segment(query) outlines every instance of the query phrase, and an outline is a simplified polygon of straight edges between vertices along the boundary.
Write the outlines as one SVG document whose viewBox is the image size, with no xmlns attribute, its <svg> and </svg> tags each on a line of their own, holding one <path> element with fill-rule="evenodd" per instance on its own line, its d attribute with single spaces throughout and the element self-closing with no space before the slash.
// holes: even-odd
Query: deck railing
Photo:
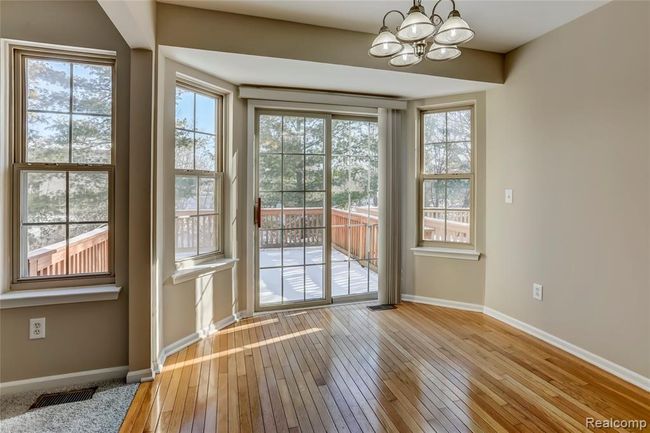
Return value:
<svg viewBox="0 0 650 433">
<path fill-rule="evenodd" d="M 109 257 L 108 240 L 108 226 L 103 226 L 77 236 L 70 238 L 68 247 L 69 263 L 68 274 L 97 273 L 108 272 Z M 61 275 L 66 273 L 66 241 L 61 241 L 33 251 L 28 255 L 28 276 L 44 276 Z"/>
<path fill-rule="evenodd" d="M 277 248 L 302 246 L 304 241 L 304 246 L 318 246 L 324 244 L 324 230 L 316 227 L 324 227 L 324 212 L 322 208 L 305 208 L 303 216 L 303 208 L 262 208 L 262 228 L 260 232 L 260 248 Z M 355 259 L 376 259 L 378 255 L 378 233 L 379 223 L 377 207 L 362 210 L 356 209 L 351 210 L 331 209 L 332 246 Z M 76 274 L 103 272 L 108 270 L 109 257 L 108 240 L 108 227 L 104 226 L 70 239 L 69 246 L 69 273 Z M 66 242 L 58 242 L 31 252 L 28 257 L 28 271 L 30 276 L 62 275 L 66 273 Z M 198 240 L 197 229 L 206 234 L 214 227 L 212 216 L 202 216 L 197 223 L 193 218 L 177 218 L 176 244 L 190 247 Z M 469 211 L 447 211 L 447 241 L 460 242 L 467 242 L 469 238 Z M 424 219 L 424 233 L 425 239 L 444 241 L 445 233 L 444 211 L 426 211 Z M 185 216 L 184 212 L 178 212 L 176 216 Z M 275 230 L 282 227 L 286 230 Z"/>
<path fill-rule="evenodd" d="M 321 227 L 325 225 L 323 208 L 305 208 L 303 213 L 303 208 L 262 208 L 262 229 L 260 233 L 260 248 L 298 247 L 303 245 L 303 237 L 305 246 L 318 246 L 324 244 L 324 229 L 312 227 Z M 349 251 L 351 257 L 359 259 L 377 259 L 378 231 L 378 218 L 366 209 L 364 214 L 356 210 L 350 211 L 338 209 L 332 209 L 332 246 L 345 253 Z M 283 227 L 284 231 L 273 230 Z M 304 235 L 301 229 L 304 221 Z M 284 232 L 284 241 L 282 238 Z"/>
</svg>

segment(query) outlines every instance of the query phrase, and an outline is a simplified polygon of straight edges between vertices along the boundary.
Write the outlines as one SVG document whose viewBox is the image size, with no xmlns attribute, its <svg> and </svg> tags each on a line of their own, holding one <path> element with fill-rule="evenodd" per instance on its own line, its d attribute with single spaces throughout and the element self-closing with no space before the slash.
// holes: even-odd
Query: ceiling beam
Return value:
<svg viewBox="0 0 650 433">
<path fill-rule="evenodd" d="M 129 0 L 98 0 L 98 2 L 120 33 L 130 48 L 134 49 L 139 48 L 154 50 L 156 43 L 156 2 L 153 0 L 141 0 L 137 1 Z"/>
<path fill-rule="evenodd" d="M 504 54 L 464 48 L 461 58 L 445 62 L 434 62 L 426 60 L 415 66 L 407 68 L 392 68 L 386 59 L 378 59 L 368 56 L 367 51 L 375 35 L 366 33 L 244 15 L 158 3 L 157 8 L 157 43 L 162 45 L 308 61 L 405 72 L 476 81 L 495 83 L 504 83 Z"/>
</svg>

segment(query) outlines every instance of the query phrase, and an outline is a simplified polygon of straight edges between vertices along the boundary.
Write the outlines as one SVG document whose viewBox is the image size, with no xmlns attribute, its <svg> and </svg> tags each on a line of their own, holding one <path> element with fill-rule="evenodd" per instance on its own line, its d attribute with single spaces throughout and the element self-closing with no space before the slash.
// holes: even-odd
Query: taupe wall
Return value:
<svg viewBox="0 0 650 433">
<path fill-rule="evenodd" d="M 410 248 L 417 247 L 418 205 L 419 135 L 419 114 L 422 109 L 450 106 L 474 104 L 476 120 L 475 125 L 475 213 L 477 222 L 475 230 L 475 250 L 485 254 L 485 146 L 486 128 L 485 117 L 486 109 L 485 92 L 409 101 L 407 111 L 407 121 L 406 142 L 409 146 L 404 146 L 402 160 L 405 165 L 402 171 L 406 175 L 402 180 L 405 193 L 402 197 L 402 276 L 401 287 L 404 294 L 476 304 L 483 304 L 484 294 L 484 281 L 486 257 L 482 255 L 479 261 L 471 261 L 447 258 L 415 256 Z"/>
<path fill-rule="evenodd" d="M 505 86 L 487 92 L 487 229 L 486 306 L 523 321 L 643 375 L 650 376 L 650 175 L 650 34 L 650 4 L 646 2 L 623 2 L 615 1 L 510 53 L 506 58 L 508 77 Z M 532 298 L 532 282 L 544 284 L 544 298 L 542 303 Z M 514 204 L 504 205 L 504 188 L 514 189 Z"/>
<path fill-rule="evenodd" d="M 224 204 L 224 252 L 226 257 L 237 257 L 241 254 L 245 227 L 240 223 L 239 194 L 240 165 L 245 164 L 238 153 L 244 145 L 245 128 L 244 123 L 244 102 L 237 97 L 235 86 L 214 76 L 178 63 L 166 57 L 164 49 L 160 49 L 158 59 L 158 133 L 156 151 L 156 196 L 157 244 L 156 251 L 158 268 L 156 301 L 158 306 L 155 311 L 158 318 L 157 338 L 155 351 L 159 352 L 165 347 L 230 317 L 240 310 L 239 303 L 245 307 L 245 284 L 238 285 L 238 280 L 245 281 L 244 264 L 239 262 L 233 269 L 226 269 L 209 275 L 197 277 L 174 285 L 172 277 L 177 268 L 174 257 L 174 186 L 172 173 L 174 165 L 175 85 L 178 76 L 210 87 L 223 94 L 227 128 L 224 143 Z M 242 295 L 244 300 L 238 300 L 238 286 Z"/>
<path fill-rule="evenodd" d="M 1 310 L 0 315 L 0 382 L 86 370 L 128 365 L 128 246 L 128 203 L 130 50 L 99 5 L 93 1 L 25 1 L 0 1 L 0 36 L 6 38 L 117 51 L 117 139 L 115 263 L 117 284 L 124 287 L 117 301 L 109 301 Z M 29 318 L 46 317 L 46 340 L 28 340 Z"/>
<path fill-rule="evenodd" d="M 278 20 L 158 3 L 157 8 L 157 43 L 164 45 L 308 61 L 389 70 L 396 70 L 384 59 L 376 59 L 367 55 L 367 49 L 376 35 Z M 411 73 L 423 74 L 495 83 L 503 83 L 503 54 L 463 48 L 463 56 L 452 62 L 423 62 L 407 70 Z"/>
<path fill-rule="evenodd" d="M 131 53 L 131 105 L 130 134 L 129 233 L 129 259 L 132 264 L 129 275 L 129 371 L 136 371 L 151 368 L 151 298 L 153 263 L 152 250 L 152 157 L 153 122 L 153 101 L 154 55 L 149 49 L 133 49 Z"/>
</svg>

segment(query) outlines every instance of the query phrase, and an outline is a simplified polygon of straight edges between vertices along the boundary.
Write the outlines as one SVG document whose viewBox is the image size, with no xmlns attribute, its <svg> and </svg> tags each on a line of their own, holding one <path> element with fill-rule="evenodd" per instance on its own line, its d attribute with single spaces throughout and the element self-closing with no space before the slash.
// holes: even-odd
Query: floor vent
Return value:
<svg viewBox="0 0 650 433">
<path fill-rule="evenodd" d="M 32 405 L 29 410 L 55 405 L 82 401 L 91 399 L 98 387 L 91 387 L 82 389 L 69 391 L 65 392 L 45 394 L 40 395 Z"/>
<path fill-rule="evenodd" d="M 378 311 L 395 309 L 397 308 L 395 305 L 391 304 L 380 304 L 382 305 L 378 305 L 368 306 L 368 308 L 372 311 Z"/>
</svg>

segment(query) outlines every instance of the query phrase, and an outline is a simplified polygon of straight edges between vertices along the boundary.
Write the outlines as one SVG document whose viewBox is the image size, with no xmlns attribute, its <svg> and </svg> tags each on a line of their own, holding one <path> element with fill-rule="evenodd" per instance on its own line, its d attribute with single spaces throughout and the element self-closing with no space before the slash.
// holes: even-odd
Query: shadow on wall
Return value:
<svg viewBox="0 0 650 433">
<path fill-rule="evenodd" d="M 180 340 L 196 334 L 203 336 L 216 326 L 217 328 L 233 317 L 233 298 L 232 269 L 227 269 L 222 271 L 208 274 L 177 284 L 167 283 L 164 287 L 163 318 L 163 347 L 166 347 Z"/>
</svg>

